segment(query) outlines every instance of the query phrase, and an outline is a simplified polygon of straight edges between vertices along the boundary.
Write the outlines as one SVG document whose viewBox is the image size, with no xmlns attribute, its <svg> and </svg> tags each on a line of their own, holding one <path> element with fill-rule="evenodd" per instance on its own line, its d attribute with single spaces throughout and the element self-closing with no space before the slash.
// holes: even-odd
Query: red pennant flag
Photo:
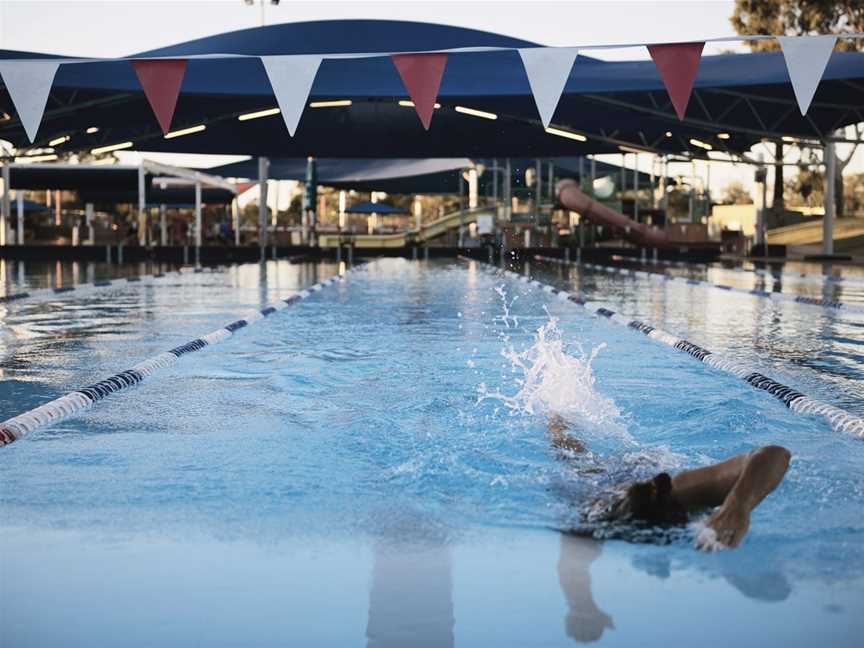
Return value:
<svg viewBox="0 0 864 648">
<path fill-rule="evenodd" d="M 683 121 L 700 62 L 701 56 L 704 46 L 704 42 L 680 43 L 648 46 L 649 52 L 660 74 L 679 119 Z"/>
<path fill-rule="evenodd" d="M 164 134 L 169 132 L 184 75 L 187 67 L 187 61 L 183 59 L 164 59 L 160 60 L 135 60 L 131 61 L 141 85 Z"/>
<path fill-rule="evenodd" d="M 430 54 L 406 54 L 392 55 L 391 58 L 413 103 L 417 113 L 425 130 L 429 129 L 434 108 L 447 60 L 447 54 L 440 53 Z"/>
</svg>

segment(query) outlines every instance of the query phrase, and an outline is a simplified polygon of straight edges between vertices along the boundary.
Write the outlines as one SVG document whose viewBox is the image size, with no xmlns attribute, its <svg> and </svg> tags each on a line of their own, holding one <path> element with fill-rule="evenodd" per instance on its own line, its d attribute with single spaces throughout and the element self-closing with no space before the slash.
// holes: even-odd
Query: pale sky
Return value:
<svg viewBox="0 0 864 648">
<path fill-rule="evenodd" d="M 387 1 L 343 0 L 283 1 L 277 6 L 265 5 L 266 24 L 312 20 L 358 18 L 398 19 L 450 24 L 500 33 L 554 46 L 682 41 L 735 35 L 729 20 L 735 4 L 730 0 L 559 0 L 525 0 L 514 2 L 495 0 L 409 0 Z M 0 48 L 86 56 L 120 56 L 218 33 L 261 25 L 261 5 L 248 6 L 241 0 L 0 0 Z M 737 179 L 750 189 L 753 185 L 751 167 L 711 163 L 710 186 L 718 199 L 723 186 Z M 212 166 L 233 158 L 210 156 L 171 156 L 150 154 L 146 157 L 189 166 Z M 590 53 L 608 60 L 648 58 L 645 48 L 619 48 Z M 706 45 L 706 55 L 723 49 L 747 50 L 739 44 Z M 864 170 L 864 151 L 859 151 L 848 171 Z M 688 174 L 686 164 L 671 168 L 671 174 Z M 707 179 L 707 163 L 698 163 L 697 174 Z M 649 155 L 641 155 L 640 168 L 648 171 Z M 608 156 L 608 160 L 619 164 L 621 156 Z M 136 154 L 126 154 L 125 160 L 136 161 Z"/>
</svg>

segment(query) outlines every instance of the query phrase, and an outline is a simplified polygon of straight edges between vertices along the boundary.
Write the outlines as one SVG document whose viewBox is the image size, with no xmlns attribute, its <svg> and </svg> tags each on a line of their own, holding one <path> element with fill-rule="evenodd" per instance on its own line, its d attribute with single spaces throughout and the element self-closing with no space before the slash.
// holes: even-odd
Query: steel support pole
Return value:
<svg viewBox="0 0 864 648">
<path fill-rule="evenodd" d="M 88 236 L 87 241 L 89 245 L 95 245 L 95 234 L 93 222 L 94 218 L 94 203 L 85 203 L 85 221 L 88 228 Z"/>
<path fill-rule="evenodd" d="M 232 228 L 234 235 L 234 242 L 235 246 L 240 246 L 240 227 L 239 208 L 238 199 L 235 197 L 231 202 Z"/>
<path fill-rule="evenodd" d="M 459 176 L 459 219 L 458 242 L 457 246 L 462 249 L 464 240 L 464 204 L 465 200 L 464 197 L 465 189 L 464 170 L 461 170 Z"/>
<path fill-rule="evenodd" d="M 195 187 L 195 260 L 196 266 L 200 265 L 200 256 L 202 241 L 202 207 L 201 184 L 200 182 L 196 182 Z"/>
<path fill-rule="evenodd" d="M 824 144 L 823 155 L 825 166 L 824 210 L 823 227 L 823 255 L 834 255 L 833 234 L 833 224 L 835 212 L 835 198 L 836 164 L 835 145 L 833 141 L 829 141 Z"/>
<path fill-rule="evenodd" d="M 634 220 L 638 222 L 639 220 L 639 185 L 638 154 L 634 154 L 633 175 L 634 203 Z"/>
<path fill-rule="evenodd" d="M 147 222 L 146 203 L 145 170 L 143 164 L 138 166 L 138 239 L 139 245 L 143 247 L 147 244 Z"/>
<path fill-rule="evenodd" d="M 11 216 L 11 194 L 10 171 L 9 165 L 4 163 L 2 169 L 3 190 L 2 199 L 0 199 L 0 246 L 5 246 L 7 243 L 6 239 L 8 226 Z"/>
<path fill-rule="evenodd" d="M 160 245 L 163 247 L 167 246 L 167 209 L 165 204 L 160 204 L 159 210 L 160 224 Z"/>
<path fill-rule="evenodd" d="M 267 185 L 269 169 L 269 159 L 266 157 L 258 157 L 259 200 L 258 236 L 261 260 L 264 260 L 267 241 L 267 197 L 268 189 Z"/>
<path fill-rule="evenodd" d="M 17 211 L 17 231 L 15 240 L 17 245 L 24 245 L 24 195 L 23 191 L 18 190 L 16 193 Z"/>
</svg>

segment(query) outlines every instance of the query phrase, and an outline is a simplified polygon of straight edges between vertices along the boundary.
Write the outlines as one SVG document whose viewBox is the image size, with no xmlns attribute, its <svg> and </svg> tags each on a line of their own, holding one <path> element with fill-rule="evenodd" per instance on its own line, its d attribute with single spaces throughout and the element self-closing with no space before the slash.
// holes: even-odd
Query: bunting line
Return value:
<svg viewBox="0 0 864 648">
<path fill-rule="evenodd" d="M 564 90 L 573 66 L 578 56 L 578 50 L 574 48 L 520 48 L 519 52 L 532 92 L 544 128 L 548 128 Z"/>
<path fill-rule="evenodd" d="M 285 124 L 290 136 L 294 136 L 322 60 L 322 56 L 312 55 L 302 56 L 262 56 L 261 59 L 281 112 Z"/>
<path fill-rule="evenodd" d="M 40 59 L 23 61 L 9 60 L 0 60 L 0 78 L 4 83 L 30 142 L 34 142 L 40 125 L 55 76 L 60 65 L 60 61 Z"/>
<path fill-rule="evenodd" d="M 279 65 L 271 64 L 268 70 L 269 78 L 290 134 L 294 133 L 299 122 L 298 109 L 300 94 L 308 98 L 318 65 L 325 59 L 350 59 L 410 57 L 508 51 L 518 51 L 525 67 L 544 127 L 548 127 L 561 93 L 557 91 L 569 52 L 648 47 L 654 59 L 678 115 L 682 120 L 698 66 L 696 47 L 700 50 L 706 43 L 749 42 L 773 39 L 780 43 L 798 105 L 803 115 L 808 110 L 817 87 L 824 73 L 834 45 L 838 39 L 862 39 L 864 33 L 856 32 L 832 35 L 800 36 L 747 35 L 706 39 L 697 42 L 589 44 L 565 48 L 460 47 L 428 50 L 267 56 L 227 53 L 193 54 L 182 57 L 118 57 L 95 58 L 65 57 L 22 59 L 0 59 L 0 77 L 10 94 L 28 138 L 34 142 L 56 72 L 61 65 L 127 61 L 140 71 L 149 64 L 167 71 L 169 61 L 179 68 L 179 61 L 260 58 L 268 69 L 266 59 L 284 61 Z M 174 83 L 180 84 L 176 68 L 172 76 L 141 82 L 164 133 L 176 106 L 176 97 L 171 101 Z M 300 74 L 297 79 L 285 79 L 288 68 Z M 555 63 L 543 70 L 538 62 L 542 58 Z M 287 111 L 280 106 L 286 102 Z M 160 90 L 152 90 L 154 83 Z M 428 128 L 422 115 L 421 121 Z"/>
</svg>

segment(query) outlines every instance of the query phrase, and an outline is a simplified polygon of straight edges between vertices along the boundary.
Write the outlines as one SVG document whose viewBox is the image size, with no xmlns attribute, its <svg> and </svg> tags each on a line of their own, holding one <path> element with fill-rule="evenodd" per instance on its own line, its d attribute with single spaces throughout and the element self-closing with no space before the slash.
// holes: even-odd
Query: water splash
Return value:
<svg viewBox="0 0 864 648">
<path fill-rule="evenodd" d="M 577 343 L 568 349 L 565 345 L 555 317 L 551 318 L 536 331 L 532 345 L 523 351 L 517 351 L 505 336 L 501 355 L 509 361 L 516 376 L 517 393 L 511 395 L 489 390 L 484 383 L 478 387 L 479 402 L 489 399 L 501 401 L 513 414 L 522 413 L 532 415 L 559 416 L 566 420 L 579 434 L 594 437 L 610 437 L 629 445 L 637 445 L 621 421 L 621 414 L 613 400 L 596 390 L 592 363 L 605 344 L 600 344 L 587 355 Z"/>
</svg>

